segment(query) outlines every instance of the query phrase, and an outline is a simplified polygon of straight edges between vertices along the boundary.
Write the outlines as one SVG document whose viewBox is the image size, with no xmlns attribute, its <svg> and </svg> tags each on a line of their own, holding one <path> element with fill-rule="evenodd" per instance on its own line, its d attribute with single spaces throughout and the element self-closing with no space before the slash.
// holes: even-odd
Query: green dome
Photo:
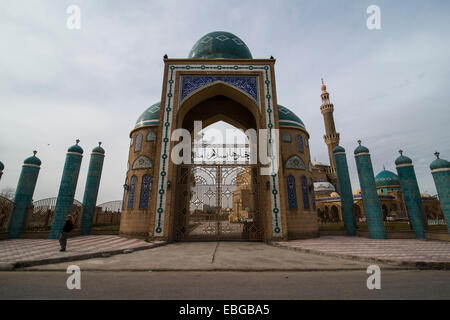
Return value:
<svg viewBox="0 0 450 320">
<path fill-rule="evenodd" d="M 363 153 L 369 153 L 369 149 L 366 147 L 361 145 L 361 141 L 358 141 L 359 145 L 354 151 L 354 153 L 355 155 Z"/>
<path fill-rule="evenodd" d="M 0 170 L 1 172 L 4 168 L 4 165 L 0 160 Z"/>
<path fill-rule="evenodd" d="M 144 111 L 138 119 L 137 119 L 135 127 L 136 128 L 144 126 L 155 125 L 155 126 L 159 125 L 160 106 L 161 104 L 162 103 L 158 102 L 149 107 L 146 111 Z"/>
<path fill-rule="evenodd" d="M 83 154 L 83 149 L 78 145 L 79 141 L 80 140 L 77 140 L 75 145 L 71 146 L 68 150 L 68 152 L 71 152 Z"/>
<path fill-rule="evenodd" d="M 382 170 L 375 178 L 376 185 L 377 187 L 388 186 L 399 186 L 400 182 L 399 178 L 396 174 L 392 172 L 387 170 Z"/>
<path fill-rule="evenodd" d="M 430 169 L 433 170 L 437 169 L 450 168 L 450 162 L 446 160 L 438 158 L 437 159 L 433 161 L 430 165 Z"/>
<path fill-rule="evenodd" d="M 99 142 L 99 146 L 95 147 L 92 151 L 94 153 L 99 153 L 104 154 L 105 152 L 105 151 L 101 146 L 101 142 Z"/>
<path fill-rule="evenodd" d="M 249 49 L 245 43 L 238 37 L 231 33 L 222 31 L 216 31 L 207 34 L 197 41 L 190 52 L 188 58 L 193 59 L 214 59 L 218 58 L 233 59 L 253 59 Z"/>
<path fill-rule="evenodd" d="M 24 164 L 27 164 L 39 166 L 41 165 L 41 160 L 35 156 L 35 154 L 38 152 L 34 151 L 34 155 L 32 156 L 26 159 L 25 158 Z"/>
<path fill-rule="evenodd" d="M 344 152 L 345 152 L 345 150 L 342 146 L 338 146 L 333 149 L 333 153 Z"/>
<path fill-rule="evenodd" d="M 278 109 L 279 125 L 282 126 L 289 126 L 298 127 L 306 130 L 305 126 L 301 119 L 289 109 L 281 105 L 278 105 Z"/>
<path fill-rule="evenodd" d="M 395 164 L 398 166 L 399 165 L 408 164 L 412 164 L 412 160 L 408 157 L 402 155 L 395 160 Z"/>
</svg>

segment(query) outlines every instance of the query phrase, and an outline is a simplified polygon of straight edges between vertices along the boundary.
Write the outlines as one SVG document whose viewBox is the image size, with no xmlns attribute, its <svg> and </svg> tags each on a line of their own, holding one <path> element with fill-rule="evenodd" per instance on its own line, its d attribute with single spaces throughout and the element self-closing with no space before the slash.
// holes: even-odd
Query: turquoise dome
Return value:
<svg viewBox="0 0 450 320">
<path fill-rule="evenodd" d="M 0 160 L 0 170 L 1 172 L 4 168 L 4 165 Z"/>
<path fill-rule="evenodd" d="M 35 156 L 35 154 L 38 152 L 34 151 L 34 155 L 26 159 L 24 160 L 24 164 L 27 164 L 39 166 L 41 165 L 41 160 Z"/>
<path fill-rule="evenodd" d="M 437 169 L 450 168 L 450 162 L 446 160 L 438 158 L 439 159 L 434 160 L 430 165 L 430 169 L 433 170 Z"/>
<path fill-rule="evenodd" d="M 67 152 L 73 152 L 83 154 L 83 149 L 78 145 L 79 141 L 78 139 L 76 143 L 76 144 L 70 147 Z"/>
<path fill-rule="evenodd" d="M 104 154 L 105 152 L 105 151 L 101 146 L 101 142 L 99 142 L 99 146 L 95 147 L 92 151 L 94 153 L 99 153 Z"/>
<path fill-rule="evenodd" d="M 149 107 L 146 111 L 144 111 L 138 119 L 137 119 L 135 127 L 136 128 L 144 126 L 155 125 L 155 126 L 159 125 L 160 106 L 161 104 L 162 103 L 158 102 Z"/>
<path fill-rule="evenodd" d="M 399 178 L 396 174 L 392 172 L 387 170 L 382 170 L 375 178 L 376 185 L 377 187 L 388 186 L 399 186 L 400 182 Z"/>
<path fill-rule="evenodd" d="M 412 160 L 408 157 L 402 155 L 395 160 L 395 164 L 398 166 L 399 165 L 408 164 L 412 164 Z"/>
<path fill-rule="evenodd" d="M 279 125 L 282 126 L 289 126 L 298 127 L 306 130 L 305 126 L 301 119 L 289 109 L 281 105 L 278 105 L 278 109 Z"/>
<path fill-rule="evenodd" d="M 193 59 L 215 59 L 219 58 L 232 59 L 253 59 L 249 49 L 245 43 L 238 37 L 231 33 L 223 31 L 216 31 L 207 34 L 198 40 L 190 51 L 188 58 Z"/>
<path fill-rule="evenodd" d="M 345 150 L 342 146 L 338 146 L 333 149 L 333 153 L 344 152 L 345 152 Z"/>
<path fill-rule="evenodd" d="M 359 145 L 354 151 L 354 153 L 355 155 L 363 153 L 369 153 L 369 149 L 366 147 L 361 145 L 359 140 Z"/>
</svg>

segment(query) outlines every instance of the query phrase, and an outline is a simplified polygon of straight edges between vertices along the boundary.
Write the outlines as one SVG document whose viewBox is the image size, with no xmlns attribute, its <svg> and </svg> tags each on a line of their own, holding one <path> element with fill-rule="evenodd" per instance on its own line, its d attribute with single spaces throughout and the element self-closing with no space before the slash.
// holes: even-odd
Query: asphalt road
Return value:
<svg viewBox="0 0 450 320">
<path fill-rule="evenodd" d="M 81 271 L 81 289 L 67 290 L 66 282 L 69 275 L 62 271 L 28 271 L 0 272 L 0 299 L 170 299 L 322 299 L 450 299 L 450 271 L 388 270 L 381 269 L 381 290 L 367 290 L 366 281 L 368 276 L 364 270 L 331 271 L 253 272 L 227 272 L 205 271 L 200 272 L 178 271 L 174 272 L 110 271 Z"/>
</svg>

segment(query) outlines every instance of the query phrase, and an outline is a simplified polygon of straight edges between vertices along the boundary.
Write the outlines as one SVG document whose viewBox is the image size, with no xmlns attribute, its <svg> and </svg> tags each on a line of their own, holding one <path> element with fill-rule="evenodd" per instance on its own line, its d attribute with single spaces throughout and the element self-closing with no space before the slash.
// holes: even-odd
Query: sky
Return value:
<svg viewBox="0 0 450 320">
<path fill-rule="evenodd" d="M 0 182 L 0 191 L 8 187 L 16 187 L 23 161 L 36 149 L 42 164 L 33 200 L 57 196 L 67 149 L 79 138 L 85 151 L 75 198 L 82 201 L 91 150 L 101 141 L 106 153 L 98 199 L 98 203 L 121 199 L 126 171 L 129 146 L 129 133 L 140 114 L 161 98 L 164 53 L 171 58 L 185 58 L 196 41 L 209 32 L 220 30 L 234 33 L 246 43 L 255 58 L 276 57 L 275 69 L 278 103 L 288 107 L 302 119 L 310 135 L 311 158 L 328 164 L 327 148 L 323 140 L 324 126 L 320 108 L 320 79 L 324 78 L 335 109 L 334 115 L 342 146 L 346 148 L 353 190 L 359 187 L 353 152 L 359 139 L 370 149 L 375 175 L 385 167 L 395 173 L 394 162 L 400 149 L 413 160 L 421 193 L 436 193 L 429 166 L 434 159 L 433 153 L 438 149 L 443 159 L 450 159 L 449 122 L 450 42 L 450 1 L 413 1 L 340 0 L 291 1 L 219 0 L 105 1 L 34 1 L 1 0 L 0 6 L 0 159 L 6 166 Z M 379 5 L 381 12 L 381 30 L 368 30 L 366 22 L 369 16 L 366 11 L 369 5 Z M 81 9 L 81 29 L 67 29 L 68 6 L 74 4 Z"/>
</svg>

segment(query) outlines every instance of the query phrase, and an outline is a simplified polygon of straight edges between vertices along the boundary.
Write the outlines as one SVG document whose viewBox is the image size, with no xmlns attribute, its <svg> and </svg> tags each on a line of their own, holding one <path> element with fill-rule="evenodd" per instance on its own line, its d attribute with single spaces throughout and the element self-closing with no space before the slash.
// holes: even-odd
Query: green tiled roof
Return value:
<svg viewBox="0 0 450 320">
<path fill-rule="evenodd" d="M 214 59 L 218 58 L 235 59 L 252 59 L 252 56 L 248 47 L 240 38 L 231 33 L 223 31 L 216 31 L 207 34 L 197 41 L 190 52 L 188 58 L 197 59 Z"/>
</svg>

